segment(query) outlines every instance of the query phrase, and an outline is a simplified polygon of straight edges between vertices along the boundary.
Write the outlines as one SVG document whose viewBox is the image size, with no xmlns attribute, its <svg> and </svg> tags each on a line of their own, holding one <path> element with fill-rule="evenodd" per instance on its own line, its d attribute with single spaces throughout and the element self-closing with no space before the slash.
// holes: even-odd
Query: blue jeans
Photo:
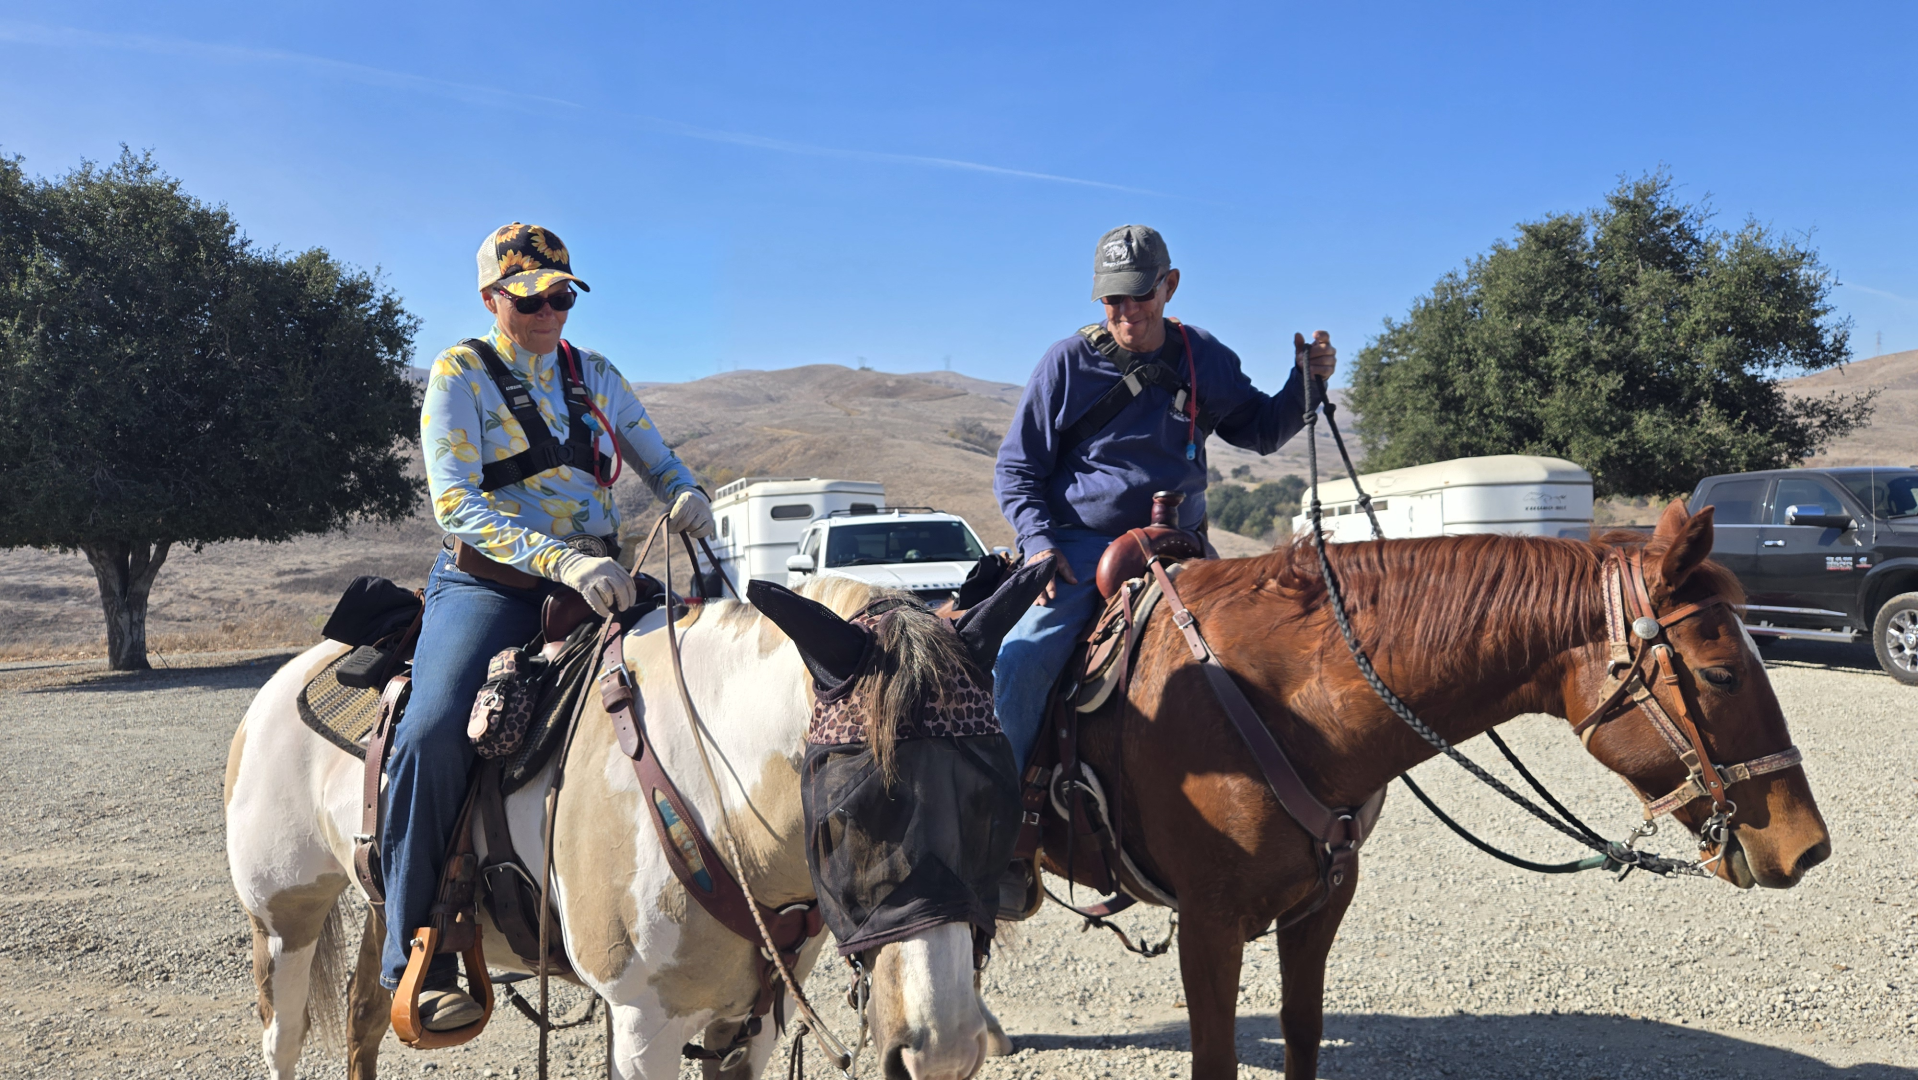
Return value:
<svg viewBox="0 0 1918 1080">
<path fill-rule="evenodd" d="M 491 656 L 504 649 L 528 644 L 539 632 L 539 611 L 547 589 L 516 589 L 477 578 L 456 569 L 449 554 L 442 551 L 428 579 L 423 620 L 415 653 L 411 694 L 390 750 L 382 856 L 387 934 L 382 959 L 382 985 L 393 990 L 406 969 L 409 939 L 430 919 L 445 855 L 468 788 L 470 770 L 475 758 L 465 728 Z M 450 971 L 454 958 L 446 955 L 433 964 L 435 974 Z"/>
<path fill-rule="evenodd" d="M 1099 559 L 1114 537 L 1086 530 L 1068 529 L 1053 534 L 1060 554 L 1081 583 L 1074 585 L 1056 577 L 1057 596 L 1045 606 L 1032 606 L 1003 640 L 994 669 L 994 703 L 1000 724 L 1011 742 L 1018 770 L 1022 775 L 1042 726 L 1047 696 L 1088 624 L 1104 606 L 1094 578 Z"/>
</svg>

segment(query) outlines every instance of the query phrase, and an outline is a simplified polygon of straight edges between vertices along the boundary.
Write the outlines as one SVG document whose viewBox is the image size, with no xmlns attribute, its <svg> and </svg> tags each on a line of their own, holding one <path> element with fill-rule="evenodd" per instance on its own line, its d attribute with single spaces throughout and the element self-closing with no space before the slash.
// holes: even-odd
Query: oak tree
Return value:
<svg viewBox="0 0 1918 1080">
<path fill-rule="evenodd" d="M 173 545 L 244 539 L 275 541 L 341 527 L 354 520 L 402 520 L 418 506 L 421 485 L 407 475 L 406 443 L 417 440 L 418 392 L 405 375 L 417 322 L 372 275 L 339 263 L 320 248 L 289 255 L 250 244 L 226 208 L 199 202 L 144 155 L 125 152 L 109 167 L 85 164 L 58 180 L 29 178 L 18 159 L 0 160 L 0 545 L 81 550 L 95 571 L 105 614 L 111 668 L 146 667 L 145 616 L 152 583 Z"/>
<path fill-rule="evenodd" d="M 1749 221 L 1731 232 L 1712 227 L 1709 207 L 1680 202 L 1669 174 L 1661 172 L 1624 182 L 1597 209 L 1520 224 L 1516 235 L 1446 276 L 1361 351 L 1349 396 L 1371 470 L 1460 457 L 1513 452 L 1570 458 L 1592 472 L 1598 496 L 1685 493 L 1707 474 L 1791 466 L 1870 419 L 1871 393 L 1787 396 L 1780 378 L 1835 366 L 1849 358 L 1849 321 L 1834 318 L 1830 295 L 1836 279 L 1806 243 Z"/>
</svg>

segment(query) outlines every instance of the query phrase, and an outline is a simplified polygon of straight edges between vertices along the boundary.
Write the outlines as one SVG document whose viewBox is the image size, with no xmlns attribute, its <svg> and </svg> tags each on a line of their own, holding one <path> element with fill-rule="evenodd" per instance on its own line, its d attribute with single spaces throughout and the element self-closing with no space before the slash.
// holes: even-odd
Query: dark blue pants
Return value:
<svg viewBox="0 0 1918 1080">
<path fill-rule="evenodd" d="M 995 711 L 1013 749 L 1016 767 L 1021 775 L 1033 753 L 1043 723 L 1045 700 L 1089 623 L 1100 613 L 1104 602 L 1096 589 L 1095 574 L 1100 559 L 1113 537 L 1083 529 L 1060 529 L 1054 533 L 1061 557 L 1065 558 L 1080 583 L 1075 585 L 1056 578 L 1056 596 L 1049 605 L 1030 607 L 1003 640 L 994 669 Z"/>
<path fill-rule="evenodd" d="M 411 695 L 391 748 L 387 776 L 387 804 L 382 851 L 387 929 L 382 961 L 382 985 L 394 990 L 407 965 L 409 939 L 429 920 L 446 851 L 468 787 L 470 769 L 476 757 L 466 736 L 466 725 L 490 657 L 503 649 L 526 645 L 538 634 L 540 605 L 547 591 L 509 588 L 458 571 L 448 553 L 442 552 L 429 577 L 422 625 L 415 654 Z M 444 971 L 454 958 L 445 956 L 434 967 Z"/>
</svg>

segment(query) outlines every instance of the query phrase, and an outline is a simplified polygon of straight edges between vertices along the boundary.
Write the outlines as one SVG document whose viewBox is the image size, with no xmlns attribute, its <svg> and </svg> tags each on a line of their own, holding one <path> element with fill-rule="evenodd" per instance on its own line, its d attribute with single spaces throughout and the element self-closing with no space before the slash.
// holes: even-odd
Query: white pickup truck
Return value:
<svg viewBox="0 0 1918 1080">
<path fill-rule="evenodd" d="M 885 506 L 883 485 L 873 482 L 830 479 L 748 477 L 724 486 L 715 493 L 714 506 L 718 529 L 714 547 L 723 568 L 740 589 L 752 578 L 775 581 L 795 588 L 814 576 L 843 577 L 911 591 L 933 606 L 951 596 L 986 549 L 962 517 L 924 507 Z"/>
</svg>

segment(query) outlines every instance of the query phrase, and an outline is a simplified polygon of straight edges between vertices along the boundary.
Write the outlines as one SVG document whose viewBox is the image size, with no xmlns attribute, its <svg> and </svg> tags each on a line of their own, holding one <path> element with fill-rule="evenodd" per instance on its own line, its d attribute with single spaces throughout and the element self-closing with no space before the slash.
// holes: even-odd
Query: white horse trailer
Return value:
<svg viewBox="0 0 1918 1080">
<path fill-rule="evenodd" d="M 813 521 L 834 512 L 871 513 L 884 504 L 884 485 L 878 482 L 813 478 L 748 477 L 723 485 L 713 495 L 716 534 L 712 547 L 728 577 L 742 590 L 749 579 L 765 579 L 784 585 L 788 574 L 787 561 Z"/>
<path fill-rule="evenodd" d="M 1457 459 L 1364 475 L 1359 479 L 1372 504 L 1385 538 L 1401 538 L 1491 532 L 1538 536 L 1583 538 L 1589 535 L 1593 518 L 1593 482 L 1589 473 L 1572 462 L 1559 458 L 1517 455 L 1500 455 Z M 1371 529 L 1349 478 L 1324 481 L 1319 489 L 1327 538 L 1341 542 L 1371 539 Z M 1302 512 L 1292 520 L 1295 533 L 1310 533 L 1309 518 Z"/>
</svg>

